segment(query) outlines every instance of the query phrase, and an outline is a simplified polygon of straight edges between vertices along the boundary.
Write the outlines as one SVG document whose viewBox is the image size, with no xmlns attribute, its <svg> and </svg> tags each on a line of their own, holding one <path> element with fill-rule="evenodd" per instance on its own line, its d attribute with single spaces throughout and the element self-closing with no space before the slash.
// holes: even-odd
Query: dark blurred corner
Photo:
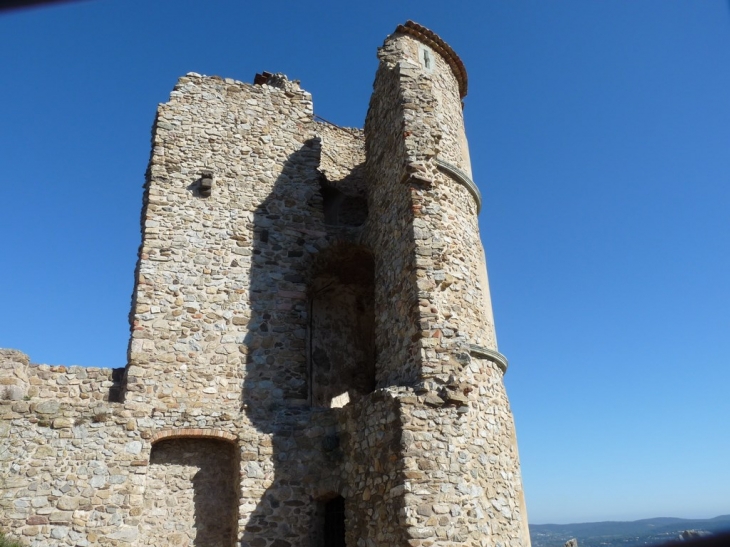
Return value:
<svg viewBox="0 0 730 547">
<path fill-rule="evenodd" d="M 724 532 L 722 533 L 709 535 L 704 537 L 685 540 L 675 540 L 675 541 L 663 544 L 658 547 L 730 547 L 730 532 Z"/>
<path fill-rule="evenodd" d="M 0 12 L 5 11 L 15 10 L 47 6 L 82 1 L 80 0 L 0 0 Z"/>
</svg>

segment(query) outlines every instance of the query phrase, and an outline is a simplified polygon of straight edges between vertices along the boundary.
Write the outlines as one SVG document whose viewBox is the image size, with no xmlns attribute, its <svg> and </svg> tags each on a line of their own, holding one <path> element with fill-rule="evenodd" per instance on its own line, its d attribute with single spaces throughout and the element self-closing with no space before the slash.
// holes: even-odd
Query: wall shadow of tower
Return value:
<svg viewBox="0 0 730 547">
<path fill-rule="evenodd" d="M 358 167 L 341 181 L 324 181 L 320 166 L 321 140 L 312 138 L 288 157 L 270 193 L 255 210 L 249 300 L 251 311 L 246 338 L 246 373 L 243 388 L 243 407 L 250 422 L 264 437 L 257 454 L 242 458 L 242 507 L 252 506 L 240 523 L 242 547 L 288 547 L 294 545 L 334 547 L 366 537 L 372 525 L 362 507 L 362 484 L 368 475 L 381 477 L 380 490 L 390 486 L 388 477 L 400 443 L 401 431 L 391 405 L 372 403 L 375 375 L 374 263 L 372 255 L 361 242 L 367 213 L 364 201 L 343 198 L 339 189 L 363 175 Z M 389 431 L 376 422 L 374 442 L 362 441 L 358 436 L 380 411 Z M 377 512 L 398 516 L 398 508 L 384 504 Z M 386 493 L 377 489 L 371 494 L 373 502 Z M 361 449 L 370 443 L 375 454 L 368 454 Z M 265 485 L 264 491 L 250 487 L 256 483 Z"/>
<path fill-rule="evenodd" d="M 243 524 L 241 545 L 247 547 L 286 547 L 297 544 L 311 519 L 311 503 L 309 496 L 313 482 L 318 481 L 317 470 L 307 459 L 316 458 L 318 449 L 313 438 L 308 452 L 303 433 L 312 428 L 308 396 L 308 365 L 306 356 L 308 319 L 307 281 L 312 251 L 311 236 L 297 229 L 298 224 L 305 231 L 304 222 L 295 222 L 295 217 L 303 218 L 307 205 L 318 192 L 320 142 L 312 138 L 287 158 L 269 194 L 255 210 L 253 220 L 253 253 L 251 260 L 249 300 L 250 314 L 245 342 L 247 350 L 242 404 L 248 418 L 256 429 L 265 435 L 252 459 L 243 464 L 242 497 L 251 492 L 255 507 Z M 247 479 L 265 487 L 252 492 Z"/>
<path fill-rule="evenodd" d="M 238 460 L 235 448 L 232 444 L 210 439 L 173 439 L 160 441 L 152 449 L 148 476 L 149 500 L 158 506 L 171 505 L 178 507 L 179 513 L 194 513 L 194 526 L 167 531 L 167 540 L 173 545 L 180 545 L 190 542 L 194 547 L 225 546 L 231 545 L 235 539 L 236 524 L 236 485 L 230 478 L 237 476 L 236 467 Z M 188 482 L 192 483 L 192 489 L 187 488 Z"/>
</svg>

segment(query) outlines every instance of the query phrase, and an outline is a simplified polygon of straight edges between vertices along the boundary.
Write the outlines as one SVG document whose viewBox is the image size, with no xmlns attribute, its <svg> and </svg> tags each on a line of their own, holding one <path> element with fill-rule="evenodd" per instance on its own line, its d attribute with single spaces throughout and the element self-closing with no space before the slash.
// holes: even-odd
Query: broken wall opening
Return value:
<svg viewBox="0 0 730 547">
<path fill-rule="evenodd" d="M 203 438 L 163 439 L 152 446 L 144 498 L 144 512 L 142 516 L 140 545 L 160 546 L 165 545 L 205 547 L 228 547 L 236 544 L 238 512 L 238 452 L 234 444 L 218 440 Z"/>
<path fill-rule="evenodd" d="M 310 288 L 309 355 L 310 399 L 313 406 L 329 408 L 345 406 L 349 402 L 373 391 L 375 387 L 375 372 L 376 352 L 374 336 L 375 330 L 374 301 L 374 259 L 367 249 L 355 245 L 341 244 L 325 253 L 318 261 Z"/>
<path fill-rule="evenodd" d="M 330 183 L 323 177 L 320 182 L 320 191 L 323 201 L 323 208 L 325 224 L 331 226 L 344 226 L 355 227 L 362 226 L 367 219 L 368 213 L 367 199 L 363 196 L 346 193 Z"/>
</svg>

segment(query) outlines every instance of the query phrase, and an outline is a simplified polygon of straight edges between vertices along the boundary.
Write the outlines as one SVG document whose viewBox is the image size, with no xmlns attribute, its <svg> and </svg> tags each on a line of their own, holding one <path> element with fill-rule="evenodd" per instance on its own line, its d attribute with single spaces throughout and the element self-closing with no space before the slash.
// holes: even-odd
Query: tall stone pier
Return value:
<svg viewBox="0 0 730 547">
<path fill-rule="evenodd" d="M 462 112 L 468 77 L 460 59 L 438 35 L 409 20 L 385 40 L 364 130 L 340 127 L 315 118 L 310 94 L 282 74 L 258 73 L 253 84 L 191 73 L 179 79 L 168 102 L 158 108 L 143 203 L 142 238 L 136 272 L 127 367 L 115 370 L 35 366 L 19 351 L 0 352 L 0 440 L 0 527 L 41 547 L 56 545 L 303 547 L 433 547 L 459 546 L 530 547 L 513 420 L 503 383 L 508 361 L 498 353 L 484 255 L 476 223 L 482 199 L 473 182 Z"/>
</svg>

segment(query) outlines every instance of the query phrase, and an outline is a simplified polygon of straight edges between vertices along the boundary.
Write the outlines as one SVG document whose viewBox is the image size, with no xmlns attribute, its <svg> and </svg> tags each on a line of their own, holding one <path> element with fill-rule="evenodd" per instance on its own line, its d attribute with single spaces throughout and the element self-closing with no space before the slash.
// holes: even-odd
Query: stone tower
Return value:
<svg viewBox="0 0 730 547">
<path fill-rule="evenodd" d="M 28 453 L 27 462 L 0 467 L 6 486 L 0 525 L 48 545 L 198 545 L 255 547 L 530 546 L 513 421 L 502 379 L 508 363 L 497 350 L 485 263 L 476 220 L 482 200 L 472 178 L 462 112 L 468 81 L 462 61 L 438 35 L 410 21 L 385 40 L 364 130 L 339 127 L 314 117 L 311 96 L 281 74 L 261 73 L 252 84 L 190 73 L 179 80 L 168 102 L 159 106 L 145 192 L 127 368 L 116 372 L 31 366 L 19 352 L 3 352 L 2 370 L 14 394 L 2 406 L 0 434 L 9 439 L 10 454 Z M 45 482 L 57 484 L 41 501 L 33 481 L 40 465 Z"/>
</svg>

